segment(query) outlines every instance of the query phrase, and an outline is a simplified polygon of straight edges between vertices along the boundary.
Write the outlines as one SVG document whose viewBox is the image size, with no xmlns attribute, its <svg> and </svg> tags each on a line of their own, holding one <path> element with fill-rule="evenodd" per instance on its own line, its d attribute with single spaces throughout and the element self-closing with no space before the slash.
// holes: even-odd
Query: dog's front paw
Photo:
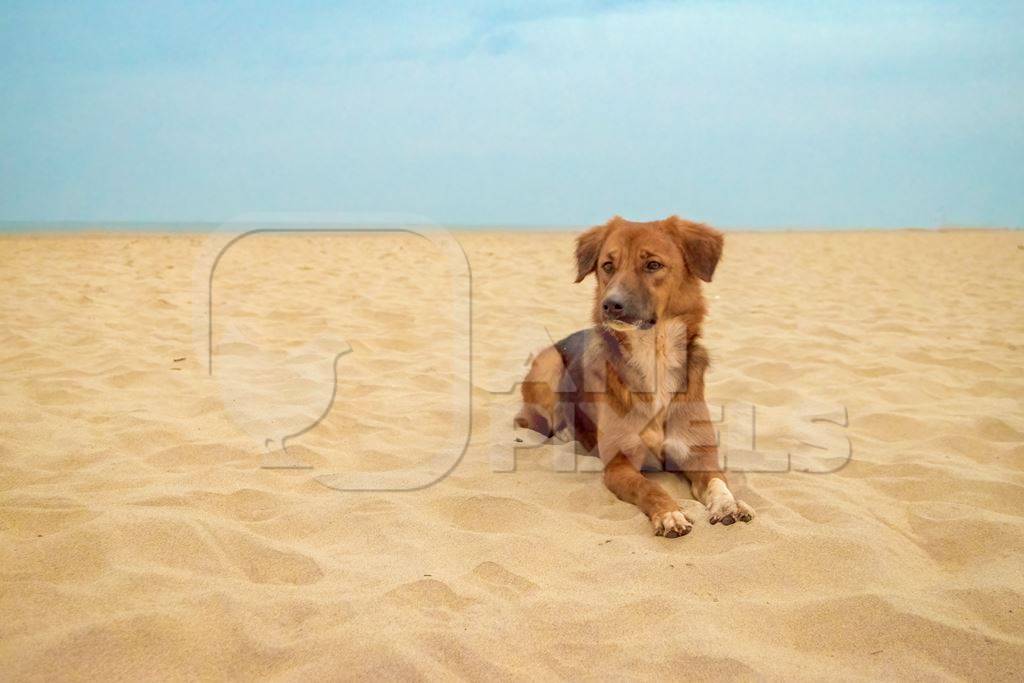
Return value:
<svg viewBox="0 0 1024 683">
<path fill-rule="evenodd" d="M 670 538 L 674 538 L 686 535 L 692 530 L 692 522 L 682 511 L 677 510 L 667 512 L 657 513 L 650 518 L 653 526 L 655 535 Z"/>
<path fill-rule="evenodd" d="M 718 496 L 708 503 L 709 520 L 711 524 L 721 523 L 727 526 L 732 524 L 736 521 L 749 522 L 754 518 L 754 510 L 745 503 L 730 496 Z"/>
</svg>

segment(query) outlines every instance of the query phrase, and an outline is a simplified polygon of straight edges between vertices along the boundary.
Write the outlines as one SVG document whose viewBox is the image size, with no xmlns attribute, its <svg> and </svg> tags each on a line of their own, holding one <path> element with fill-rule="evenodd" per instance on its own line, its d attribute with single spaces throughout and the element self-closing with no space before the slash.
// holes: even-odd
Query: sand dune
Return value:
<svg viewBox="0 0 1024 683">
<path fill-rule="evenodd" d="M 452 271 L 450 257 L 415 235 L 260 235 L 244 239 L 225 254 L 214 275 L 213 375 L 206 358 L 202 264 L 210 244 L 203 236 L 8 236 L 0 239 L 0 370 L 0 670 L 5 680 L 268 676 L 352 678 L 370 673 L 415 678 L 954 678 L 1020 680 L 1024 657 L 1024 237 L 1016 232 L 732 233 L 709 297 L 710 399 L 722 411 L 722 443 L 732 449 L 739 491 L 759 512 L 750 525 L 709 526 L 702 508 L 670 474 L 655 475 L 699 522 L 685 539 L 654 538 L 643 515 L 605 492 L 598 475 L 566 445 L 516 444 L 508 419 L 518 403 L 514 389 L 532 350 L 587 323 L 591 284 L 571 285 L 571 234 L 459 233 L 473 277 Z M 440 481 L 416 491 L 338 491 L 361 482 L 399 481 L 413 470 Z M 758 416 L 755 444 L 743 418 L 752 406 Z M 472 405 L 472 430 L 465 435 L 463 408 Z M 472 311 L 459 307 L 471 283 Z"/>
</svg>

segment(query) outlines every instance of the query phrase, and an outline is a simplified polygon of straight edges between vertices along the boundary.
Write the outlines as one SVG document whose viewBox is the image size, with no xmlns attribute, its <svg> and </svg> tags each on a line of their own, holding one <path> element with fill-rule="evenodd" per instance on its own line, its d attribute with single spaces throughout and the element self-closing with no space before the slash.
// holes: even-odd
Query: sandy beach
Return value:
<svg viewBox="0 0 1024 683">
<path fill-rule="evenodd" d="M 668 473 L 654 474 L 698 521 L 692 534 L 680 539 L 656 538 L 640 511 L 613 498 L 589 464 L 564 445 L 517 444 L 511 425 L 517 383 L 533 351 L 588 323 L 592 282 L 572 285 L 571 232 L 456 232 L 465 257 L 415 235 L 256 234 L 234 244 L 217 265 L 208 297 L 210 238 L 202 235 L 7 235 L 0 237 L 0 678 L 11 680 L 218 678 L 348 679 L 365 676 L 490 679 L 1021 679 L 1024 656 L 1024 234 L 1014 231 L 727 233 L 725 254 L 708 293 L 709 400 L 722 411 L 722 445 L 736 448 L 734 487 L 759 513 L 751 525 L 712 526 L 685 486 Z M 756 443 L 744 425 L 748 410 L 756 411 Z"/>
</svg>

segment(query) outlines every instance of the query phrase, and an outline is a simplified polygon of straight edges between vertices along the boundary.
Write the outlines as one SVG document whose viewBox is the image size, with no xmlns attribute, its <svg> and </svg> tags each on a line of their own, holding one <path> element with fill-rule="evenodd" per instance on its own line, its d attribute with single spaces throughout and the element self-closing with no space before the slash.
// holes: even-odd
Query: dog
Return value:
<svg viewBox="0 0 1024 683">
<path fill-rule="evenodd" d="M 755 516 L 751 507 L 733 496 L 719 462 L 716 438 L 704 397 L 704 375 L 710 360 L 699 340 L 706 308 L 701 281 L 710 282 L 723 251 L 724 235 L 711 227 L 672 216 L 657 222 L 632 222 L 616 216 L 605 224 L 587 230 L 576 239 L 576 284 L 595 273 L 596 287 L 592 315 L 594 327 L 570 335 L 536 355 L 521 388 L 523 405 L 514 422 L 544 435 L 579 441 L 589 454 L 599 456 L 604 464 L 603 482 L 621 500 L 636 505 L 649 519 L 656 535 L 672 538 L 687 535 L 694 523 L 663 488 L 643 475 L 642 469 L 663 469 L 680 473 L 688 479 L 693 496 L 707 508 L 711 524 L 748 522 Z"/>
</svg>

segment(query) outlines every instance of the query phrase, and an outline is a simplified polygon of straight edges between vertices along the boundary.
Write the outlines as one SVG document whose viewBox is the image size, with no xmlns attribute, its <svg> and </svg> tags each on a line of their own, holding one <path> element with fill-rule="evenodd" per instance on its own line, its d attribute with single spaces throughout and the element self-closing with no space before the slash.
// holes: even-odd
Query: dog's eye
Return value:
<svg viewBox="0 0 1024 683">
<path fill-rule="evenodd" d="M 654 272 L 663 268 L 663 264 L 659 262 L 655 261 L 648 261 L 645 265 L 645 270 L 648 272 Z"/>
<path fill-rule="evenodd" d="M 602 264 L 602 269 L 605 273 L 610 274 L 614 271 L 614 266 L 611 261 L 607 261 Z"/>
</svg>

